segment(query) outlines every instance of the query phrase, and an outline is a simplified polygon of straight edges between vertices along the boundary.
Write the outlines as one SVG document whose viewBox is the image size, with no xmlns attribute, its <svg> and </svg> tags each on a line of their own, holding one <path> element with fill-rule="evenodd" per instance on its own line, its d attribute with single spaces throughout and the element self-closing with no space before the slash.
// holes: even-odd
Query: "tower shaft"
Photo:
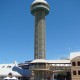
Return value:
<svg viewBox="0 0 80 80">
<path fill-rule="evenodd" d="M 35 37 L 34 40 L 35 38 L 34 47 L 34 59 L 45 59 L 45 11 L 43 10 L 39 10 L 35 11 Z"/>
</svg>

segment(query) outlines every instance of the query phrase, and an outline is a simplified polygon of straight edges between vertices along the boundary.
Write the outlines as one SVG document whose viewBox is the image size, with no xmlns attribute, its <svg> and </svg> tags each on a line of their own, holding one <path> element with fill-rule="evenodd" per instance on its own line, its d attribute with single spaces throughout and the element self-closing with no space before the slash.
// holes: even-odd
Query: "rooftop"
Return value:
<svg viewBox="0 0 80 80">
<path fill-rule="evenodd" d="M 39 2 L 43 3 L 48 4 L 45 0 L 36 0 L 31 4 L 39 3 Z"/>
<path fill-rule="evenodd" d="M 30 71 L 26 69 L 22 69 L 20 66 L 19 68 L 17 64 L 16 66 L 13 62 L 12 64 L 0 64 L 0 76 L 8 76 L 9 72 L 10 73 L 14 76 L 29 76 L 30 75 Z"/>
<path fill-rule="evenodd" d="M 48 63 L 55 64 L 53 63 L 65 64 L 65 63 L 68 64 L 70 63 L 70 60 L 47 60 L 41 59 L 37 59 L 35 60 L 34 60 L 30 63 Z"/>
</svg>

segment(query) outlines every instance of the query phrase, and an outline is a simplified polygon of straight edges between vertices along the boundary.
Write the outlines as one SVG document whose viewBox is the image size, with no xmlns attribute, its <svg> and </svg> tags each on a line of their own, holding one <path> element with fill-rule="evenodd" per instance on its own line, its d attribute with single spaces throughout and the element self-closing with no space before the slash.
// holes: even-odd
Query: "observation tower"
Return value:
<svg viewBox="0 0 80 80">
<path fill-rule="evenodd" d="M 49 67 L 49 65 L 47 61 L 46 61 L 45 46 L 45 16 L 47 16 L 49 12 L 49 7 L 48 3 L 44 0 L 34 0 L 34 1 L 31 5 L 31 13 L 35 18 L 35 29 L 34 33 L 35 31 L 34 40 L 35 38 L 34 43 L 34 59 L 31 63 L 30 66 L 30 70 L 32 70 L 32 76 L 33 76 L 31 80 L 47 80 L 47 76 L 48 77 L 50 72 Z"/>
<path fill-rule="evenodd" d="M 34 17 L 35 15 L 35 37 L 34 40 L 35 38 L 34 47 L 34 59 L 45 59 L 45 17 L 49 12 L 49 7 L 48 3 L 44 0 L 36 0 L 32 3 L 31 8 L 31 12 Z"/>
</svg>

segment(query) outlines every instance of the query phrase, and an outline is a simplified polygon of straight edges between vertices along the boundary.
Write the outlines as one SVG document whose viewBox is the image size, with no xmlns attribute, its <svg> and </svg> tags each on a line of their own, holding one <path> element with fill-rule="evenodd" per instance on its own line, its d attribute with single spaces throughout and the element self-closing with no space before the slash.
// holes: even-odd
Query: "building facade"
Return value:
<svg viewBox="0 0 80 80">
<path fill-rule="evenodd" d="M 0 80 L 3 80 L 5 77 L 5 79 L 9 77 L 12 77 L 10 78 L 15 77 L 19 80 L 29 80 L 31 72 L 29 69 L 30 68 L 24 68 L 20 66 L 20 65 L 15 62 L 14 63 L 6 64 L 0 64 Z M 27 66 L 26 65 L 26 67 L 27 67 Z"/>
<path fill-rule="evenodd" d="M 80 80 L 80 52 L 75 52 L 77 53 L 72 53 L 71 56 L 71 72 L 72 80 Z"/>
</svg>

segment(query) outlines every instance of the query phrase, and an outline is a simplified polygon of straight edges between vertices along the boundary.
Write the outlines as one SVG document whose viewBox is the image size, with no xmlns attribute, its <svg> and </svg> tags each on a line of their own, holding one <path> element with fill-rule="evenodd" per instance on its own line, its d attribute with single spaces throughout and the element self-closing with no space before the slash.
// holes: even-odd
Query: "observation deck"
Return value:
<svg viewBox="0 0 80 80">
<path fill-rule="evenodd" d="M 49 12 L 49 7 L 48 3 L 44 0 L 35 0 L 31 5 L 31 11 L 32 15 L 36 16 L 35 15 L 35 12 L 39 10 L 43 10 L 45 13 L 46 16 Z"/>
</svg>

